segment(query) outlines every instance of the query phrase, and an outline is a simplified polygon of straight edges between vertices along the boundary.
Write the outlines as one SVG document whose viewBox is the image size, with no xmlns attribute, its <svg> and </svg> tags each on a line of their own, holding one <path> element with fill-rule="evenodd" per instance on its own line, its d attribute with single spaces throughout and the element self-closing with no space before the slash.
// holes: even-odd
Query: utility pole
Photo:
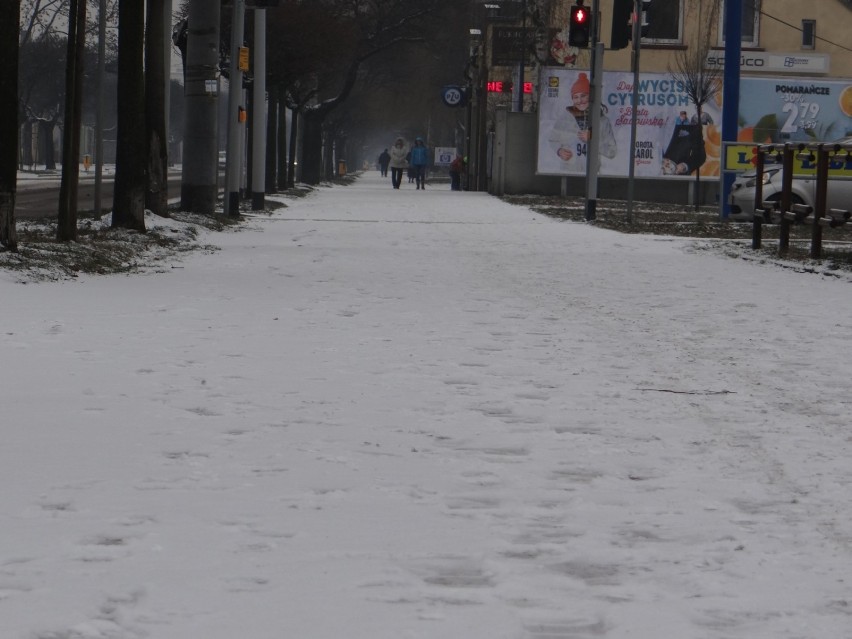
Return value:
<svg viewBox="0 0 852 639">
<path fill-rule="evenodd" d="M 486 58 L 488 54 L 488 41 L 490 34 L 488 18 L 485 17 L 482 27 L 483 32 L 482 36 L 480 68 L 480 100 L 478 106 L 477 133 L 476 174 L 477 191 L 487 191 L 487 176 L 486 157 L 487 153 L 488 77 L 489 66 Z"/>
<path fill-rule="evenodd" d="M 526 51 L 526 43 L 527 17 L 526 0 L 522 0 L 523 4 L 522 9 L 521 51 L 518 69 L 518 81 L 515 89 L 516 101 L 516 112 L 524 112 L 524 91 Z"/>
<path fill-rule="evenodd" d="M 255 7 L 254 12 L 254 54 L 252 134 L 253 138 L 252 153 L 252 210 L 263 210 L 265 205 L 265 176 L 267 119 L 265 114 L 266 100 L 266 8 Z"/>
<path fill-rule="evenodd" d="M 215 212 L 218 193 L 218 91 L 220 0 L 189 0 L 185 86 L 185 115 L 181 191 L 181 210 L 211 215 Z"/>
<path fill-rule="evenodd" d="M 243 74 L 240 60 L 240 56 L 244 40 L 245 0 L 234 0 L 231 37 L 229 86 L 228 121 L 228 137 L 226 165 L 225 214 L 232 217 L 239 216 L 240 181 L 242 164 L 241 150 L 244 127 L 241 121 L 241 112 L 240 101 L 243 90 Z"/>
<path fill-rule="evenodd" d="M 599 167 L 601 92 L 604 46 L 599 40 L 599 24 L 600 20 L 599 5 L 599 0 L 593 0 L 590 46 L 591 50 L 591 84 L 590 107 L 592 117 L 591 130 L 591 135 L 587 143 L 586 168 L 586 195 L 585 218 L 588 222 L 596 218 L 596 210 Z"/>
<path fill-rule="evenodd" d="M 723 91 L 722 136 L 724 155 L 725 143 L 737 141 L 737 123 L 739 103 L 740 68 L 742 29 L 742 0 L 725 0 L 725 57 Z M 721 172 L 720 218 L 724 220 L 729 217 L 728 202 L 735 177 L 734 173 Z"/>
<path fill-rule="evenodd" d="M 641 36 L 643 19 L 642 14 L 642 0 L 634 0 L 632 27 L 632 59 L 631 63 L 633 75 L 633 81 L 631 107 L 630 161 L 628 179 L 627 223 L 632 225 L 633 219 L 633 209 L 635 186 L 635 155 L 637 132 L 637 111 L 639 96 L 640 62 Z"/>
</svg>

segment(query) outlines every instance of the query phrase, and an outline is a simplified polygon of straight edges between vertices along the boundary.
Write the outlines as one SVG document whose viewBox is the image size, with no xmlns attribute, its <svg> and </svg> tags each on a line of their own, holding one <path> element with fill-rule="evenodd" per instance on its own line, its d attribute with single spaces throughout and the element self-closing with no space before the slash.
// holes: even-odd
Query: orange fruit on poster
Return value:
<svg viewBox="0 0 852 639">
<path fill-rule="evenodd" d="M 754 127 L 745 127 L 738 132 L 737 139 L 738 142 L 754 142 Z"/>
<path fill-rule="evenodd" d="M 718 158 L 720 156 L 721 134 L 718 128 L 714 124 L 707 124 L 704 128 L 705 151 L 708 157 Z"/>
<path fill-rule="evenodd" d="M 852 117 L 852 85 L 845 87 L 841 93 L 839 99 L 839 104 L 842 111 L 846 116 Z"/>
<path fill-rule="evenodd" d="M 705 136 L 705 140 L 714 146 L 719 147 L 721 143 L 721 131 L 716 125 L 712 124 L 707 124 L 704 129 Z"/>
<path fill-rule="evenodd" d="M 720 163 L 719 159 L 711 159 L 713 160 L 708 160 L 700 167 L 699 172 L 700 176 L 705 177 L 713 177 L 719 175 Z"/>
</svg>

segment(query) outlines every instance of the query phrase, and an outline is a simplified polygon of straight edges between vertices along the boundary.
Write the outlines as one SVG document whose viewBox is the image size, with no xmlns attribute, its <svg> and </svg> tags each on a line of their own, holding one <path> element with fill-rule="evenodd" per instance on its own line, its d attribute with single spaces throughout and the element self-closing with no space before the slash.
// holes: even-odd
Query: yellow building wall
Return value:
<svg viewBox="0 0 852 639">
<path fill-rule="evenodd" d="M 760 22 L 758 47 L 744 47 L 744 51 L 760 51 L 769 53 L 820 54 L 830 56 L 829 72 L 814 75 L 825 79 L 852 78 L 852 5 L 839 0 L 762 0 Z M 711 19 L 712 5 L 718 0 L 684 0 L 684 44 L 663 46 L 646 44 L 641 49 L 640 69 L 644 72 L 667 72 L 674 64 L 675 52 L 697 41 L 699 32 L 711 28 L 714 44 L 719 44 L 717 35 L 719 20 Z M 626 49 L 618 51 L 607 50 L 604 56 L 604 69 L 626 71 L 631 69 L 631 50 Z M 612 0 L 600 0 L 601 20 L 600 39 L 608 46 L 610 38 L 612 15 Z M 815 20 L 817 39 L 815 49 L 802 49 L 801 24 L 804 19 Z M 553 7 L 552 26 L 563 26 L 567 24 L 569 9 L 573 1 L 564 0 Z M 589 68 L 589 51 L 581 51 L 575 66 Z M 592 0 L 586 0 L 585 5 L 592 7 Z M 752 74 L 746 69 L 742 69 L 743 74 Z M 720 45 L 717 49 L 721 54 L 724 50 Z"/>
</svg>

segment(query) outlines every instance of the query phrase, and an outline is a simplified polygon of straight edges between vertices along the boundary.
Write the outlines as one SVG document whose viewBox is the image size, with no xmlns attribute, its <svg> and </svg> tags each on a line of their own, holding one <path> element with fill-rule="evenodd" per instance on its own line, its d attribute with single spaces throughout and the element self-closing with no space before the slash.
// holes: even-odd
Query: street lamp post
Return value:
<svg viewBox="0 0 852 639">
<path fill-rule="evenodd" d="M 226 181 L 225 214 L 234 217 L 239 216 L 240 181 L 242 164 L 241 159 L 241 145 L 244 127 L 240 117 L 240 100 L 243 90 L 243 76 L 240 60 L 240 55 L 244 37 L 245 0 L 234 0 L 231 40 L 231 52 L 229 86 L 228 121 L 228 141 L 226 161 Z"/>
</svg>

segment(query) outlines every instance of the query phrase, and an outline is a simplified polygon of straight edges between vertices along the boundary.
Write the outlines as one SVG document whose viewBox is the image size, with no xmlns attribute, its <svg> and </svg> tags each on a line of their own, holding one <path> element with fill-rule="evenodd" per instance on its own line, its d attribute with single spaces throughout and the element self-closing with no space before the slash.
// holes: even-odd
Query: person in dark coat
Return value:
<svg viewBox="0 0 852 639">
<path fill-rule="evenodd" d="M 662 171 L 663 175 L 688 175 L 699 169 L 704 163 L 706 159 L 706 153 L 701 126 L 697 124 L 677 124 L 674 129 L 670 142 L 663 155 Z"/>
<path fill-rule="evenodd" d="M 461 155 L 457 155 L 456 157 L 450 165 L 449 172 L 451 180 L 451 190 L 461 190 L 461 177 L 465 169 L 465 162 Z"/>
<path fill-rule="evenodd" d="M 381 177 L 387 177 L 388 169 L 391 158 L 387 148 L 378 156 L 378 163 L 381 173 Z"/>
</svg>

